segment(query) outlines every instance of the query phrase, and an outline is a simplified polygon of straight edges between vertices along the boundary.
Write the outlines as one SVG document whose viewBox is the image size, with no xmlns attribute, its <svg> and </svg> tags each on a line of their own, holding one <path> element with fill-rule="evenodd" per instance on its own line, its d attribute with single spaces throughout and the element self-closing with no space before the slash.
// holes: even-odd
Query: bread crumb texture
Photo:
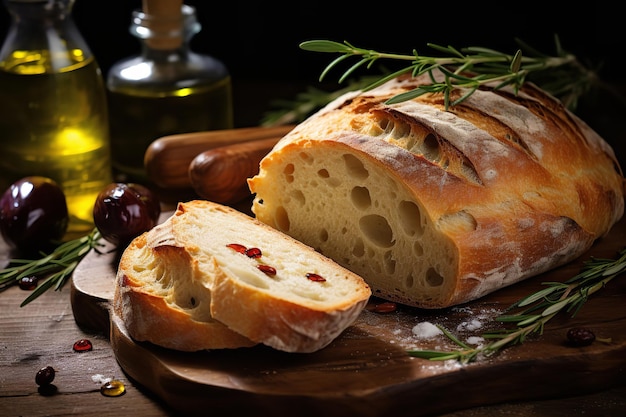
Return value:
<svg viewBox="0 0 626 417">
<path fill-rule="evenodd" d="M 508 285 L 571 261 L 590 247 L 595 239 L 604 235 L 623 214 L 623 176 L 611 147 L 585 124 L 545 93 L 531 85 L 516 95 L 511 90 L 477 91 L 463 103 L 446 110 L 441 95 L 425 95 L 411 101 L 390 105 L 385 100 L 429 80 L 405 77 L 392 81 L 370 92 L 342 96 L 288 133 L 262 161 L 259 174 L 247 181 L 255 198 L 252 209 L 258 219 L 298 239 L 363 277 L 378 297 L 422 308 L 441 308 L 470 301 Z M 465 92 L 454 92 L 451 102 Z"/>
</svg>

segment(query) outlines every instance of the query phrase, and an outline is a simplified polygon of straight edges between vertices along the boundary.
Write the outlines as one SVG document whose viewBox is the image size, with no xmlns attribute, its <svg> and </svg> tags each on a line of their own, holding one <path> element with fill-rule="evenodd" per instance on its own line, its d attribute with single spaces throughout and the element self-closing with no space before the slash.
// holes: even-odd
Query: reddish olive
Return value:
<svg viewBox="0 0 626 417">
<path fill-rule="evenodd" d="M 30 255 L 42 251 L 47 251 L 59 244 L 67 230 L 69 219 L 67 204 L 64 193 L 59 185 L 50 178 L 39 176 L 29 176 L 21 179 L 12 184 L 4 193 L 0 199 L 0 230 L 4 239 L 10 246 Z"/>
<path fill-rule="evenodd" d="M 94 223 L 104 239 L 120 247 L 126 246 L 134 238 L 156 226 L 161 212 L 160 203 L 157 196 L 148 188 L 142 185 L 133 183 L 112 183 L 103 189 L 97 197 L 93 212 Z"/>
</svg>

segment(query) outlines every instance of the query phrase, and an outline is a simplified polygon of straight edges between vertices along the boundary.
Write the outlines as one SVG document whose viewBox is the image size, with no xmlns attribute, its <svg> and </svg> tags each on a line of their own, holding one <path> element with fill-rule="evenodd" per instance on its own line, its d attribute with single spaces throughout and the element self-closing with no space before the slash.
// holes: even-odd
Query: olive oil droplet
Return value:
<svg viewBox="0 0 626 417">
<path fill-rule="evenodd" d="M 101 386 L 100 391 L 102 395 L 109 397 L 117 397 L 122 395 L 126 392 L 124 383 L 118 380 L 111 380 Z"/>
</svg>

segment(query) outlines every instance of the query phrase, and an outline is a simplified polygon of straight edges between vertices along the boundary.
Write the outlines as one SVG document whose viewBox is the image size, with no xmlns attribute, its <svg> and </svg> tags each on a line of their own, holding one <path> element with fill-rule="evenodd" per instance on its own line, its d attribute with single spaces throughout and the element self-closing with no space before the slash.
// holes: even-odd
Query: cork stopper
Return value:
<svg viewBox="0 0 626 417">
<path fill-rule="evenodd" d="M 179 48 L 183 41 L 184 27 L 183 29 L 182 0 L 142 0 L 142 10 L 146 17 L 145 25 L 156 35 L 146 40 L 147 44 L 154 49 L 161 49 L 166 50 Z"/>
</svg>

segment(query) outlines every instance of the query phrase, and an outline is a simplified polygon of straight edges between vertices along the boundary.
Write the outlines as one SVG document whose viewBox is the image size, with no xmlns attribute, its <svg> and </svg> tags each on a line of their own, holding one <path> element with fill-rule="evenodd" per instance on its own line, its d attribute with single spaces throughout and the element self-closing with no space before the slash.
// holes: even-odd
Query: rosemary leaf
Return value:
<svg viewBox="0 0 626 417">
<path fill-rule="evenodd" d="M 41 258 L 32 260 L 26 259 L 14 259 L 9 262 L 8 266 L 0 271 L 0 288 L 5 289 L 9 286 L 18 283 L 23 277 L 36 277 L 43 281 L 37 287 L 20 305 L 22 307 L 33 301 L 42 294 L 53 287 L 57 290 L 61 289 L 78 264 L 91 250 L 103 245 L 99 242 L 101 235 L 95 227 L 88 235 L 65 242 L 58 246 L 48 255 L 42 254 Z"/>
<path fill-rule="evenodd" d="M 542 299 L 546 299 L 556 291 L 566 286 L 559 283 L 545 283 L 544 281 L 543 285 L 550 285 L 550 286 L 533 294 L 530 295 L 514 304 L 513 307 L 522 307 L 533 304 Z"/>
</svg>

